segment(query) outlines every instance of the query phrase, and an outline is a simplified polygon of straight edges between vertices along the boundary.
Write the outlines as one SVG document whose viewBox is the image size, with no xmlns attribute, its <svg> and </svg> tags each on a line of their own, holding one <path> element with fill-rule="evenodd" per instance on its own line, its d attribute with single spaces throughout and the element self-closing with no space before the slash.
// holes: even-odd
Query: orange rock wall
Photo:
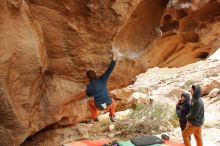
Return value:
<svg viewBox="0 0 220 146">
<path fill-rule="evenodd" d="M 84 0 L 76 1 L 58 0 L 54 1 L 48 0 L 0 0 L 0 7 L 0 75 L 0 145 L 19 145 L 28 137 L 45 128 L 52 125 L 64 125 L 73 124 L 87 119 L 89 116 L 86 100 L 77 100 L 77 96 L 85 86 L 87 80 L 85 74 L 86 70 L 90 69 L 94 69 L 98 75 L 102 74 L 107 67 L 110 60 L 110 53 L 112 46 L 119 48 L 121 52 L 127 55 L 134 53 L 138 54 L 138 58 L 134 59 L 128 58 L 121 58 L 117 63 L 117 65 L 109 81 L 109 88 L 113 89 L 126 86 L 135 80 L 135 75 L 145 71 L 147 68 L 155 66 L 169 66 L 167 67 L 180 66 L 197 61 L 205 58 L 212 53 L 220 46 L 219 42 L 219 2 L 215 1 L 210 2 L 194 3 L 188 9 L 180 10 L 177 6 L 178 4 L 167 6 L 168 0 L 96 0 L 92 1 Z"/>
</svg>

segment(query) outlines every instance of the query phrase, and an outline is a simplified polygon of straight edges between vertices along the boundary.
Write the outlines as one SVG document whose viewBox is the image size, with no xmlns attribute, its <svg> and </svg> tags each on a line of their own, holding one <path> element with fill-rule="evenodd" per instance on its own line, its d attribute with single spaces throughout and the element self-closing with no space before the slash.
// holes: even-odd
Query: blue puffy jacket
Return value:
<svg viewBox="0 0 220 146">
<path fill-rule="evenodd" d="M 107 103 L 105 104 L 109 105 L 113 102 L 112 101 L 108 94 L 107 86 L 107 82 L 109 78 L 109 77 L 113 70 L 115 66 L 116 63 L 117 62 L 112 60 L 108 68 L 104 74 L 98 78 L 96 79 L 91 80 L 89 84 L 87 85 L 86 92 L 87 96 L 91 96 L 94 97 L 95 102 L 98 107 L 102 108 L 101 104 Z"/>
</svg>

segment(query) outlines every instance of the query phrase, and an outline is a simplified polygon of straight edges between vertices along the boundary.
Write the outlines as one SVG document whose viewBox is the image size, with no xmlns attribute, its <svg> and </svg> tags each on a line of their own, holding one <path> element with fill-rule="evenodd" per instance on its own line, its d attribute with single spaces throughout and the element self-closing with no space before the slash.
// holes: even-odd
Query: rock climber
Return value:
<svg viewBox="0 0 220 146">
<path fill-rule="evenodd" d="M 114 101 L 109 95 L 107 87 L 107 82 L 116 64 L 116 60 L 118 55 L 117 51 L 112 51 L 112 59 L 106 71 L 99 77 L 97 77 L 96 72 L 93 70 L 88 70 L 86 73 L 88 80 L 89 78 L 89 83 L 86 87 L 86 88 L 83 95 L 83 93 L 79 96 L 83 97 L 84 96 L 85 98 L 85 94 L 89 97 L 91 97 L 92 98 L 88 101 L 89 109 L 92 115 L 93 120 L 96 122 L 98 122 L 98 111 L 101 110 L 108 110 L 110 114 L 109 114 L 111 122 L 115 122 L 115 105 Z"/>
</svg>

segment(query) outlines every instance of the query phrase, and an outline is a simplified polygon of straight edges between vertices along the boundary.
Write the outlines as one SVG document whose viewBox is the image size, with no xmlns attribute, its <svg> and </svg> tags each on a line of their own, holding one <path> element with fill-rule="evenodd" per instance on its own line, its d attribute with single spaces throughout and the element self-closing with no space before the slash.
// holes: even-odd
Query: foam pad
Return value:
<svg viewBox="0 0 220 146">
<path fill-rule="evenodd" d="M 159 138 L 155 136 L 142 136 L 140 137 L 132 138 L 131 141 L 135 146 L 145 146 L 155 144 L 159 144 L 164 143 L 162 142 L 164 141 Z"/>
<path fill-rule="evenodd" d="M 89 146 L 79 141 L 78 141 L 76 142 L 74 142 L 61 145 L 63 146 Z"/>
<path fill-rule="evenodd" d="M 130 140 L 128 141 L 120 141 L 116 143 L 120 146 L 135 146 Z"/>
</svg>

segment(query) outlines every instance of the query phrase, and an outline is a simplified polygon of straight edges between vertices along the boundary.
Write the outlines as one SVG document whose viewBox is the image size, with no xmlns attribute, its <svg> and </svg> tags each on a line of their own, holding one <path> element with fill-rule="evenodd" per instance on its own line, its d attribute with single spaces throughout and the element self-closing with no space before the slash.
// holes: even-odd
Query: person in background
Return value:
<svg viewBox="0 0 220 146">
<path fill-rule="evenodd" d="M 202 138 L 202 134 L 201 132 L 202 126 L 204 123 L 205 116 L 204 115 L 204 104 L 202 99 L 201 98 L 201 87 L 198 85 L 192 85 L 191 90 L 190 90 L 192 95 L 191 108 L 189 113 L 186 117 L 187 121 L 187 125 L 183 132 L 182 133 L 183 138 L 185 146 L 191 146 L 190 140 L 189 137 L 190 135 L 194 134 L 194 136 L 196 140 L 197 146 L 203 146 Z"/>
<path fill-rule="evenodd" d="M 187 124 L 187 121 L 186 117 L 189 113 L 190 109 L 190 94 L 185 92 L 184 91 L 181 95 L 179 100 L 176 106 L 176 112 L 179 119 L 179 122 L 181 130 L 182 131 L 184 130 Z"/>
</svg>

